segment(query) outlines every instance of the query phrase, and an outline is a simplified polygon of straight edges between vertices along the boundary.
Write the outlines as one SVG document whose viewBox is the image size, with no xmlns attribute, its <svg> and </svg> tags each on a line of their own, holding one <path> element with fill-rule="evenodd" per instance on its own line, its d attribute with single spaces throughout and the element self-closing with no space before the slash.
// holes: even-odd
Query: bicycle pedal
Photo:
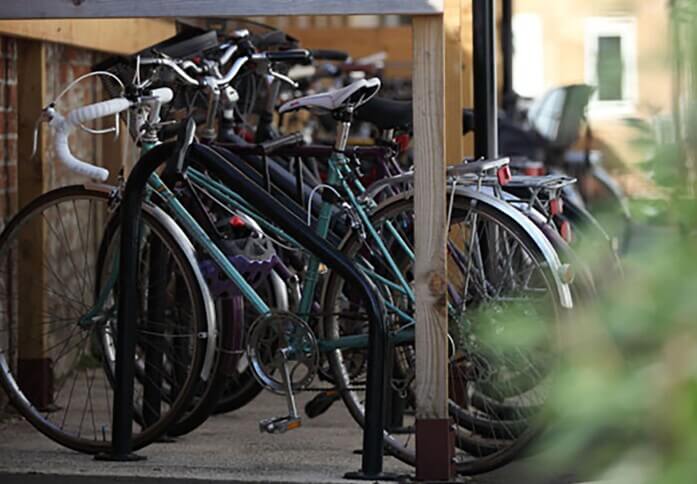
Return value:
<svg viewBox="0 0 697 484">
<path fill-rule="evenodd" d="M 265 432 L 271 434 L 278 434 L 287 432 L 287 431 L 296 429 L 301 427 L 302 421 L 299 417 L 284 416 L 261 420 L 259 423 L 260 432 L 264 433 Z"/>
</svg>

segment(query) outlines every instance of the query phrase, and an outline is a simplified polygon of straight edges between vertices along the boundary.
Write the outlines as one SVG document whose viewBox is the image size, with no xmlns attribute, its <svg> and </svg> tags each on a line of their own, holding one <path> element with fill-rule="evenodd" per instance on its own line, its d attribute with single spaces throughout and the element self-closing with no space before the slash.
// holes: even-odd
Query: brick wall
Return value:
<svg viewBox="0 0 697 484">
<path fill-rule="evenodd" d="M 17 189 L 16 180 L 17 156 L 17 41 L 10 37 L 0 36 L 0 221 L 4 222 L 17 211 L 15 197 Z M 102 58 L 103 54 L 62 45 L 49 43 L 47 47 L 47 96 L 50 101 L 74 79 L 90 71 L 92 65 Z M 90 103 L 102 98 L 102 90 L 98 79 L 89 79 L 79 84 L 62 99 L 59 107 L 64 111 L 73 107 Z M 101 141 L 98 137 L 80 132 L 71 137 L 71 148 L 79 158 L 90 161 L 97 160 Z M 47 186 L 51 188 L 84 181 L 65 170 L 60 164 L 54 162 L 55 158 L 49 143 L 48 158 L 48 173 Z"/>
<path fill-rule="evenodd" d="M 48 44 L 46 55 L 48 63 L 46 74 L 47 90 L 47 96 L 49 100 L 53 99 L 72 81 L 80 76 L 89 72 L 97 57 L 95 53 L 57 44 Z M 84 105 L 98 101 L 101 94 L 101 88 L 99 78 L 90 78 L 78 84 L 59 101 L 58 108 L 63 112 Z M 99 137 L 80 131 L 71 136 L 71 149 L 78 158 L 87 161 L 94 161 L 99 157 L 98 153 Z M 48 178 L 47 183 L 50 188 L 74 183 L 85 182 L 84 177 L 74 175 L 65 169 L 60 163 L 56 162 L 51 145 L 49 143 L 48 160 Z"/>
<path fill-rule="evenodd" d="M 0 36 L 0 227 L 4 225 L 17 210 L 16 202 L 17 188 L 17 164 L 27 160 L 18 160 L 17 143 L 17 103 L 18 95 L 17 74 L 17 42 L 14 38 Z M 47 67 L 46 65 L 47 100 L 52 100 L 73 80 L 91 70 L 91 66 L 102 58 L 103 54 L 62 45 L 48 43 L 46 47 Z M 65 113 L 72 108 L 94 102 L 101 99 L 102 91 L 99 79 L 91 78 L 79 84 L 62 98 L 57 108 Z M 84 182 L 84 177 L 74 175 L 63 167 L 55 158 L 49 135 L 48 140 L 46 180 L 47 189 Z M 100 137 L 77 131 L 71 138 L 71 149 L 77 157 L 86 161 L 98 161 L 102 141 Z M 56 260 L 62 260 L 69 255 L 60 253 L 60 246 L 48 236 L 47 252 Z M 0 345 L 6 345 L 7 341 L 2 340 L 8 336 L 2 331 L 6 323 L 7 313 L 4 309 L 0 315 Z M 71 267 L 65 264 L 59 270 L 61 278 L 66 281 L 71 281 Z M 0 390 L 0 421 L 7 405 L 5 395 Z M 11 277 L 4 270 L 2 278 L 15 278 L 16 272 Z M 77 237 L 81 236 L 80 231 L 76 230 L 72 233 Z M 29 114 L 30 117 L 39 116 L 38 112 Z M 12 287 L 3 281 L 2 287 Z M 58 308 L 50 308 L 59 312 Z"/>
<path fill-rule="evenodd" d="M 15 204 L 17 155 L 17 45 L 15 39 L 0 36 L 0 219 L 3 223 L 16 211 Z"/>
</svg>

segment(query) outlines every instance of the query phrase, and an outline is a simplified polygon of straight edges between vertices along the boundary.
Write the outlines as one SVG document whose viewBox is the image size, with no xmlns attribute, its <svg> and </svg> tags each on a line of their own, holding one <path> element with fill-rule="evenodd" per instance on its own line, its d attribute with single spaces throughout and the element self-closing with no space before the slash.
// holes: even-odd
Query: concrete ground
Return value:
<svg viewBox="0 0 697 484">
<path fill-rule="evenodd" d="M 235 413 L 213 417 L 197 431 L 173 443 L 154 444 L 138 453 L 148 460 L 128 463 L 102 462 L 60 447 L 38 433 L 24 421 L 17 419 L 0 425 L 0 484 L 86 484 L 112 482 L 123 484 L 228 482 L 233 483 L 303 483 L 307 482 L 330 483 L 348 483 L 342 477 L 345 472 L 359 470 L 361 457 L 353 451 L 361 447 L 361 432 L 341 404 L 335 404 L 326 414 L 314 420 L 305 419 L 301 428 L 281 435 L 259 434 L 257 423 L 259 419 L 282 414 L 285 404 L 282 398 L 265 393 L 247 407 Z M 483 484 L 570 484 L 579 481 L 570 475 L 550 475 L 532 461 L 516 463 L 493 473 L 463 480 L 467 482 Z M 413 474 L 413 469 L 390 457 L 385 457 L 385 470 L 404 475 Z"/>
</svg>

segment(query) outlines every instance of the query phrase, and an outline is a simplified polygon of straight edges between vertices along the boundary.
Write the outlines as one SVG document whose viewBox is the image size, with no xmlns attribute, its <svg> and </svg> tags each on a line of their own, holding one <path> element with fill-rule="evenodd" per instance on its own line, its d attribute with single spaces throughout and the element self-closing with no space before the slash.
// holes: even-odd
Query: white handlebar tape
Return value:
<svg viewBox="0 0 697 484">
<path fill-rule="evenodd" d="M 174 98 L 174 94 L 173 90 L 167 87 L 160 87 L 162 88 L 153 89 L 151 92 L 152 95 L 158 98 L 159 102 L 162 104 L 167 104 L 171 102 Z"/>
<path fill-rule="evenodd" d="M 73 128 L 79 124 L 106 116 L 117 114 L 131 107 L 131 102 L 124 98 L 117 98 L 74 109 L 65 118 L 57 112 L 53 113 L 53 118 L 49 124 L 54 130 L 54 147 L 58 158 L 64 163 L 67 168 L 76 173 L 100 181 L 106 181 L 109 176 L 109 170 L 80 160 L 73 155 L 70 149 L 68 141 Z"/>
<path fill-rule="evenodd" d="M 75 126 L 93 120 L 122 112 L 130 107 L 131 102 L 124 98 L 117 98 L 104 101 L 74 109 L 66 116 L 66 120 L 70 125 Z"/>
</svg>

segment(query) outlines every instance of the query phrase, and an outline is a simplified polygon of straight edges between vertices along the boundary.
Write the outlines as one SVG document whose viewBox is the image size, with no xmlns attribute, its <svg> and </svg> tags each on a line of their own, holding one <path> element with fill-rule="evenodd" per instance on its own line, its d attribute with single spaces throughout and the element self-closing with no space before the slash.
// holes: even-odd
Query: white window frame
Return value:
<svg viewBox="0 0 697 484">
<path fill-rule="evenodd" d="M 598 83 L 597 63 L 598 47 L 598 38 L 605 36 L 617 36 L 621 38 L 622 57 L 624 66 L 623 93 L 624 99 L 617 101 L 599 101 L 597 91 L 591 100 L 589 108 L 589 116 L 597 118 L 607 118 L 628 116 L 635 113 L 639 91 L 638 76 L 636 18 L 632 17 L 592 17 L 585 20 L 585 82 L 596 87 Z"/>
<path fill-rule="evenodd" d="M 543 20 L 540 15 L 531 13 L 518 13 L 513 16 L 513 37 L 514 41 L 513 72 L 514 91 L 524 97 L 536 98 L 543 94 L 546 88 L 544 59 L 545 55 L 544 30 Z"/>
</svg>

